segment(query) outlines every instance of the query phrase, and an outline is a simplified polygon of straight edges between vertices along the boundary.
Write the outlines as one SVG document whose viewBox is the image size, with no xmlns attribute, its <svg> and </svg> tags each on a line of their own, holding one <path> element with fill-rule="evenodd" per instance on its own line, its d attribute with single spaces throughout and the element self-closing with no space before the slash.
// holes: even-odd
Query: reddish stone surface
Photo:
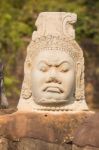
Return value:
<svg viewBox="0 0 99 150">
<path fill-rule="evenodd" d="M 73 135 L 78 126 L 82 125 L 86 119 L 87 118 L 93 115 L 93 113 L 89 112 L 63 112 L 57 113 L 39 112 L 27 113 L 17 112 L 12 114 L 1 116 L 0 117 L 0 136 L 6 137 L 6 138 L 14 140 L 18 140 L 18 139 L 26 137 L 26 138 L 30 138 L 39 139 L 48 142 L 56 143 L 60 144 L 67 143 L 71 142 L 73 139 Z"/>
<path fill-rule="evenodd" d="M 86 146 L 91 146 L 95 148 L 99 148 L 99 112 L 96 112 L 95 114 L 91 116 L 87 119 L 86 120 L 83 125 L 80 125 L 76 131 L 75 133 L 73 142 L 77 145 L 80 146 L 84 146 L 88 145 Z"/>
</svg>

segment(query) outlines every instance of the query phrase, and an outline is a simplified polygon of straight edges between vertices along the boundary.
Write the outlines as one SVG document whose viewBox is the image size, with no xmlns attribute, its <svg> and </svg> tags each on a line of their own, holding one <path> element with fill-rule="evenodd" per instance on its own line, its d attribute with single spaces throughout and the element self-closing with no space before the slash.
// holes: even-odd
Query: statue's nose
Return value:
<svg viewBox="0 0 99 150">
<path fill-rule="evenodd" d="M 52 77 L 52 78 L 57 76 L 57 72 L 56 68 L 53 68 L 49 70 L 49 76 Z"/>
<path fill-rule="evenodd" d="M 48 74 L 47 82 L 50 83 L 48 82 L 53 82 L 61 84 L 61 82 L 58 77 L 58 74 L 56 69 L 51 69 Z"/>
</svg>

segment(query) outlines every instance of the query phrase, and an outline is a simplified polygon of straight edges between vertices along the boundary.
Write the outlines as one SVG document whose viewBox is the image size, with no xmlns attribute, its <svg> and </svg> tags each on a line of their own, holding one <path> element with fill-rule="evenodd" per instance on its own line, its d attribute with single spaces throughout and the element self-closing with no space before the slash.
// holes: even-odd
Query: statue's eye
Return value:
<svg viewBox="0 0 99 150">
<path fill-rule="evenodd" d="M 44 64 L 39 64 L 39 70 L 43 72 L 46 72 L 48 69 L 48 65 Z"/>
<path fill-rule="evenodd" d="M 69 71 L 69 67 L 66 65 L 61 65 L 59 68 L 60 72 L 64 72 L 64 73 Z"/>
</svg>

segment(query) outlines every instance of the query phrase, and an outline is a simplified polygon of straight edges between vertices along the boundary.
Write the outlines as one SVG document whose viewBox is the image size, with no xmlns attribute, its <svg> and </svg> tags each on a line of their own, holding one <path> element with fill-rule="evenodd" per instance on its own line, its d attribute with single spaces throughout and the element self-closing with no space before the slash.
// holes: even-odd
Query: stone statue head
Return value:
<svg viewBox="0 0 99 150">
<path fill-rule="evenodd" d="M 24 70 L 24 79 L 22 87 L 21 95 L 20 100 L 18 106 L 19 110 L 27 110 L 31 111 L 36 110 L 74 110 L 79 108 L 80 109 L 87 109 L 86 105 L 84 101 L 85 100 L 84 91 L 84 62 L 83 53 L 81 49 L 75 40 L 75 32 L 72 25 L 71 24 L 75 22 L 77 18 L 76 14 L 61 12 L 45 12 L 40 14 L 36 22 L 36 25 L 38 30 L 33 33 L 32 40 L 29 45 L 27 51 L 27 56 L 25 61 Z"/>
</svg>

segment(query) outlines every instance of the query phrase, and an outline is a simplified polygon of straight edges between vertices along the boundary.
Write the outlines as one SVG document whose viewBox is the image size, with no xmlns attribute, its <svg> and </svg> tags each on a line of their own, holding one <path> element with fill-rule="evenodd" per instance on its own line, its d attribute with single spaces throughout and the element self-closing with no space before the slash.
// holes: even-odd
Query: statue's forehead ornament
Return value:
<svg viewBox="0 0 99 150">
<path fill-rule="evenodd" d="M 52 36 L 48 36 L 44 37 L 44 36 L 42 37 L 31 41 L 30 45 L 28 47 L 28 53 L 31 59 L 33 58 L 31 57 L 35 57 L 36 54 L 41 51 L 48 50 L 52 50 L 52 54 L 54 50 L 63 51 L 64 51 L 70 55 L 74 61 L 78 61 L 81 60 L 81 59 L 83 56 L 82 50 L 81 49 L 77 43 L 75 43 L 77 42 L 73 40 L 69 40 L 63 37 L 59 38 L 61 37 Z"/>
</svg>

